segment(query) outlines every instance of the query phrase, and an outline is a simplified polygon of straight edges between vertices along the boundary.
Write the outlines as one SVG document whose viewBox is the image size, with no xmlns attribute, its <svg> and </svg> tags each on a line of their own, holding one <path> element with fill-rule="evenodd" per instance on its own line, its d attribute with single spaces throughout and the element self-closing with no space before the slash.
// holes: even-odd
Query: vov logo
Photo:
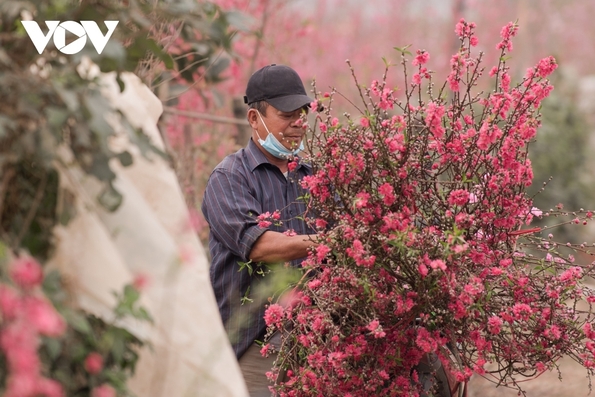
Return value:
<svg viewBox="0 0 595 397">
<path fill-rule="evenodd" d="M 58 50 L 64 54 L 70 55 L 77 54 L 85 47 L 88 37 L 99 55 L 101 54 L 119 21 L 104 21 L 108 31 L 104 36 L 98 25 L 95 21 L 82 21 L 78 22 L 72 21 L 45 21 L 49 33 L 44 34 L 36 21 L 21 21 L 27 33 L 39 54 L 43 52 L 52 37 L 54 44 Z M 78 38 L 66 45 L 66 31 L 78 37 Z"/>
</svg>

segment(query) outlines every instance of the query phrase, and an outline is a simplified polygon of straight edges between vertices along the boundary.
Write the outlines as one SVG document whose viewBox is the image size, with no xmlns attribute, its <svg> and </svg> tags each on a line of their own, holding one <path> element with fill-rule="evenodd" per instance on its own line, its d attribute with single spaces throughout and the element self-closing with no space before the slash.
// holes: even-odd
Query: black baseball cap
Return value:
<svg viewBox="0 0 595 397">
<path fill-rule="evenodd" d="M 308 105 L 314 101 L 312 98 L 308 97 L 301 79 L 295 70 L 287 66 L 281 65 L 271 64 L 260 69 L 251 76 L 248 82 L 244 98 L 244 102 L 249 105 L 255 102 L 264 100 L 277 109 L 286 112 L 290 112 Z"/>
</svg>

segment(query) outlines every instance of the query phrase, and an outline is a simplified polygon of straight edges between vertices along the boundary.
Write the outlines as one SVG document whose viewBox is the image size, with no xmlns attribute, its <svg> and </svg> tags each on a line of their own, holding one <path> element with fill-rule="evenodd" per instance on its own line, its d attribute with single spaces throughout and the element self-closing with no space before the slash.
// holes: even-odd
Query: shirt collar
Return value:
<svg viewBox="0 0 595 397">
<path fill-rule="evenodd" d="M 247 162 L 250 170 L 252 173 L 259 166 L 263 164 L 270 164 L 264 153 L 261 151 L 251 138 L 250 139 L 247 146 L 245 150 Z M 298 155 L 298 166 L 296 170 L 300 169 L 302 167 L 311 168 L 309 164 L 302 162 Z"/>
</svg>

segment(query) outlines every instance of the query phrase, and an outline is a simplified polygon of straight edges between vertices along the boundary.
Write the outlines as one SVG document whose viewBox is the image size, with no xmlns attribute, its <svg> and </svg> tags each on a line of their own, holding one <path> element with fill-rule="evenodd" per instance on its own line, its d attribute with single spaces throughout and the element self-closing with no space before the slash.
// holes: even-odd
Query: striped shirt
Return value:
<svg viewBox="0 0 595 397">
<path fill-rule="evenodd" d="M 240 270 L 239 262 L 249 262 L 249 255 L 256 240 L 267 230 L 282 232 L 292 229 L 298 234 L 310 234 L 314 233 L 300 217 L 306 212 L 306 203 L 300 199 L 306 192 L 299 182 L 305 175 L 311 175 L 311 168 L 305 164 L 298 164 L 295 170 L 285 176 L 278 167 L 270 163 L 251 139 L 246 147 L 227 157 L 214 169 L 208 181 L 202 205 L 202 211 L 210 227 L 209 246 L 212 259 L 210 270 L 210 276 L 221 317 L 238 360 L 255 340 L 262 339 L 267 328 L 263 317 L 265 309 L 264 301 L 259 303 L 256 299 L 251 303 L 243 298 L 255 298 L 250 294 L 256 290 L 263 277 L 254 273 L 250 275 L 247 268 Z M 272 225 L 266 228 L 259 227 L 256 216 L 268 212 L 272 213 L 277 210 L 281 212 L 282 225 Z M 292 266 L 298 266 L 304 258 L 290 262 Z"/>
</svg>

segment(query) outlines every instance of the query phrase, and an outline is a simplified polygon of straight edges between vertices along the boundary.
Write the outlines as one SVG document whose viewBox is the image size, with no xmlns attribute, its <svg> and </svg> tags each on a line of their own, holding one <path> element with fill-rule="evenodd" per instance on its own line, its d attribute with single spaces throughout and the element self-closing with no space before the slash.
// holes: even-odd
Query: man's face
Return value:
<svg viewBox="0 0 595 397">
<path fill-rule="evenodd" d="M 287 149 L 293 150 L 298 148 L 305 134 L 306 128 L 306 124 L 302 122 L 301 118 L 302 114 L 306 114 L 307 110 L 300 108 L 290 112 L 285 112 L 277 109 L 269 104 L 265 114 L 261 114 L 262 120 L 258 117 L 258 124 L 257 128 L 259 136 L 264 140 L 267 135 L 267 130 L 263 124 L 264 121 L 269 132 L 276 137 L 278 141 L 282 143 Z"/>
</svg>

